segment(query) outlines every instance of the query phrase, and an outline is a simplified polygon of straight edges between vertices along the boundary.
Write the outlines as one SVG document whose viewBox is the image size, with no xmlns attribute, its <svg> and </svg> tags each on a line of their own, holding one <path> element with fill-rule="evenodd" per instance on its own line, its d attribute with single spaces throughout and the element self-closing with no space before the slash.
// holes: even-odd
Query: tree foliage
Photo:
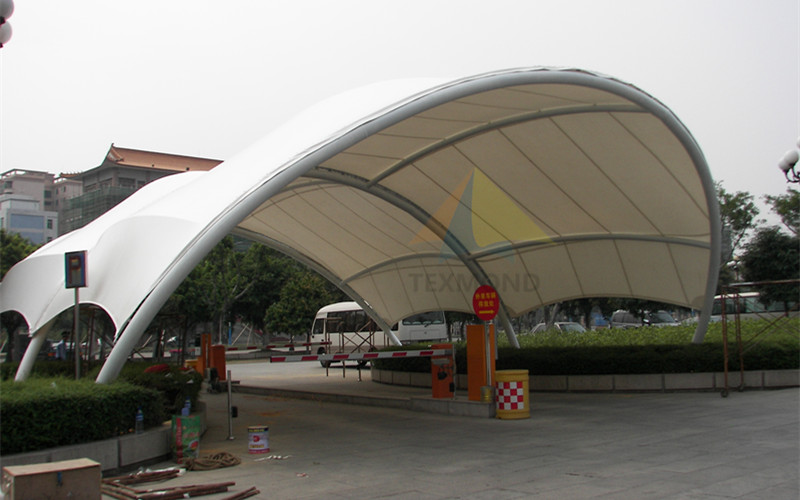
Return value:
<svg viewBox="0 0 800 500">
<path fill-rule="evenodd" d="M 199 303 L 206 308 L 218 326 L 218 334 L 221 338 L 224 322 L 234 320 L 231 313 L 234 304 L 246 294 L 252 286 L 253 278 L 245 272 L 244 253 L 234 250 L 234 241 L 231 236 L 227 236 L 219 243 L 193 271 L 195 287 L 197 287 Z"/>
<path fill-rule="evenodd" d="M 234 303 L 232 310 L 233 315 L 252 326 L 257 330 L 265 330 L 265 312 L 269 306 L 280 301 L 281 288 L 295 276 L 307 272 L 304 268 L 292 259 L 276 251 L 262 245 L 253 243 L 247 250 L 243 260 L 242 271 L 250 277 L 251 286 L 247 293 Z"/>
<path fill-rule="evenodd" d="M 238 241 L 226 236 L 195 268 L 176 290 L 151 324 L 156 333 L 172 328 L 180 332 L 181 346 L 186 347 L 186 335 L 199 324 L 212 323 L 217 336 L 221 336 L 224 322 L 239 320 L 257 330 L 294 334 L 306 332 L 317 309 L 323 305 L 343 299 L 344 295 L 331 284 L 290 258 L 260 244 Z"/>
<path fill-rule="evenodd" d="M 753 200 L 753 195 L 747 192 L 728 193 L 723 187 L 721 183 L 717 183 L 716 187 L 723 231 L 729 231 L 730 237 L 730 248 L 723 249 L 722 263 L 723 267 L 732 259 L 733 255 L 743 242 L 749 232 L 755 228 L 758 222 L 757 218 L 759 211 Z"/>
<path fill-rule="evenodd" d="M 6 273 L 18 262 L 22 260 L 35 251 L 38 247 L 25 238 L 18 234 L 6 232 L 4 228 L 0 228 L 0 280 L 5 277 Z M 19 329 L 27 326 L 27 324 L 22 316 L 14 311 L 8 311 L 0 314 L 0 325 L 7 336 L 7 340 L 8 344 L 7 348 L 9 353 L 15 353 L 15 334 Z M 9 360 L 14 357 L 9 354 L 8 358 Z"/>
<path fill-rule="evenodd" d="M 782 233 L 778 227 L 768 227 L 758 231 L 755 236 L 745 247 L 745 252 L 742 257 L 743 276 L 746 281 L 755 282 L 800 279 L 800 238 Z M 763 303 L 798 301 L 798 288 L 796 284 L 783 286 L 765 285 L 757 287 Z"/>
<path fill-rule="evenodd" d="M 800 229 L 800 192 L 789 187 L 787 194 L 776 196 L 766 195 L 764 198 L 771 207 L 771 210 L 779 216 L 785 227 L 795 235 L 798 235 L 798 229 Z"/>
<path fill-rule="evenodd" d="M 318 309 L 325 305 L 342 299 L 341 293 L 334 289 L 331 284 L 316 274 L 309 272 L 295 274 L 280 291 L 280 299 L 267 309 L 264 321 L 269 329 L 274 332 L 291 334 L 292 336 L 304 334 L 310 330 L 312 320 Z"/>
<path fill-rule="evenodd" d="M 0 227 L 0 280 L 4 277 L 7 272 L 18 262 L 22 260 L 35 251 L 38 247 L 25 238 L 16 233 L 9 233 Z"/>
</svg>

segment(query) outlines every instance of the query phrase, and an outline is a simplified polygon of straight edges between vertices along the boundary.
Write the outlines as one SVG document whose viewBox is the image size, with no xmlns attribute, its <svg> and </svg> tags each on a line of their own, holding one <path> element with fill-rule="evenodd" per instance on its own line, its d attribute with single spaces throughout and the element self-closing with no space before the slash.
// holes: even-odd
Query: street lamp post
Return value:
<svg viewBox="0 0 800 500">
<path fill-rule="evenodd" d="M 7 22 L 13 13 L 14 9 L 14 5 L 13 0 L 0 0 L 0 48 L 2 48 L 10 39 L 12 35 L 12 29 L 10 23 Z"/>
<path fill-rule="evenodd" d="M 800 176 L 795 169 L 800 158 L 800 154 L 797 149 L 790 149 L 779 161 L 778 166 L 783 172 L 788 182 L 793 183 L 800 183 Z M 800 148 L 800 138 L 798 138 L 797 147 Z"/>
</svg>

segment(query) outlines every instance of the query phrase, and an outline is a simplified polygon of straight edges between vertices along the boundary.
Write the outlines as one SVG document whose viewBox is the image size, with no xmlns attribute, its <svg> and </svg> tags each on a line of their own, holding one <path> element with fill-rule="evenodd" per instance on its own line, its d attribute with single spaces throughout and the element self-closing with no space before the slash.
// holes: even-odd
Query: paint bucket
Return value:
<svg viewBox="0 0 800 500">
<path fill-rule="evenodd" d="M 253 454 L 266 453 L 270 451 L 268 437 L 268 432 L 269 428 L 266 426 L 249 426 L 248 431 L 249 436 L 248 453 Z"/>
</svg>

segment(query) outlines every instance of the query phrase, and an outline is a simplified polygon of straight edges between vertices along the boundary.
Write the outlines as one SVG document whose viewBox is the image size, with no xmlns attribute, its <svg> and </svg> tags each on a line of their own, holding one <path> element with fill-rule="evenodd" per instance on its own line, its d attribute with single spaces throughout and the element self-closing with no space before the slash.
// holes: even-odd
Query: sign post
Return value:
<svg viewBox="0 0 800 500">
<path fill-rule="evenodd" d="M 476 289 L 473 295 L 473 309 L 478 318 L 484 321 L 484 337 L 486 357 L 486 379 L 487 385 L 482 388 L 482 393 L 481 397 L 484 402 L 492 402 L 492 381 L 491 358 L 493 350 L 490 344 L 490 325 L 497 314 L 499 310 L 499 296 L 494 288 L 488 285 L 482 285 Z"/>
<path fill-rule="evenodd" d="M 74 294 L 73 335 L 73 346 L 75 370 L 75 379 L 80 379 L 80 364 L 79 311 L 79 289 L 86 286 L 86 251 L 65 252 L 65 289 L 74 288 Z"/>
</svg>

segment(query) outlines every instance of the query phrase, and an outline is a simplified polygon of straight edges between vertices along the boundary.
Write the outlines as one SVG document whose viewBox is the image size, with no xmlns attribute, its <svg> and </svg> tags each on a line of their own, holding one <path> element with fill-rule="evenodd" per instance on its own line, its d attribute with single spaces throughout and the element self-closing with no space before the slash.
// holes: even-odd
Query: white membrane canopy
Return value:
<svg viewBox="0 0 800 500">
<path fill-rule="evenodd" d="M 695 340 L 701 341 L 717 279 L 720 229 L 714 186 L 702 154 L 689 132 L 667 107 L 637 88 L 615 79 L 583 71 L 534 68 L 489 73 L 446 83 L 416 80 L 375 85 L 338 96 L 305 112 L 246 151 L 206 173 L 179 174 L 154 182 L 90 225 L 52 242 L 12 269 L 0 288 L 3 310 L 17 309 L 37 331 L 72 303 L 72 292 L 64 289 L 63 253 L 88 249 L 89 286 L 81 291 L 82 300 L 105 308 L 118 328 L 118 341 L 97 381 L 112 380 L 143 330 L 185 276 L 219 240 L 232 231 L 281 250 L 317 270 L 362 304 L 384 326 L 414 313 L 437 309 L 472 312 L 472 294 L 479 285 L 491 284 L 502 299 L 501 320 L 553 303 L 585 296 L 644 298 L 703 310 Z"/>
</svg>

